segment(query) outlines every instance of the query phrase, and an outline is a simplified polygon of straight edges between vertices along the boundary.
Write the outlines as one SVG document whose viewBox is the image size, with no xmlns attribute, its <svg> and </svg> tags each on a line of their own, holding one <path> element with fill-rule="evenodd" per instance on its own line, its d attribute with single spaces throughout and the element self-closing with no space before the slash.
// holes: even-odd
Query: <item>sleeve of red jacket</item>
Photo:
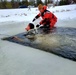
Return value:
<svg viewBox="0 0 76 75">
<path fill-rule="evenodd" d="M 46 13 L 44 16 L 44 18 L 45 19 L 41 20 L 40 25 L 43 24 L 49 19 L 53 17 L 52 16 L 50 13 Z M 50 15 L 50 18 L 49 17 Z"/>
<path fill-rule="evenodd" d="M 36 18 L 37 20 L 40 16 L 40 13 L 34 17 Z"/>
<path fill-rule="evenodd" d="M 40 17 L 40 12 L 38 15 L 37 14 L 33 20 L 32 19 L 33 22 Z"/>
</svg>

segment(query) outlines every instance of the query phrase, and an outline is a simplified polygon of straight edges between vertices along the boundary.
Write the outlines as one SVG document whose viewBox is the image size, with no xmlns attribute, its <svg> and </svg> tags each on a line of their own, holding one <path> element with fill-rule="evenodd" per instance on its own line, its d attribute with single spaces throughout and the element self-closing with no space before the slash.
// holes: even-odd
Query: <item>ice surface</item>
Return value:
<svg viewBox="0 0 76 75">
<path fill-rule="evenodd" d="M 0 75 L 31 75 L 29 74 L 34 75 L 51 75 L 49 74 L 56 75 L 74 75 L 76 74 L 75 69 L 76 71 L 76 62 L 71 61 L 60 57 L 54 55 L 50 53 L 45 52 L 35 49 L 31 48 L 16 44 L 8 42 L 9 41 L 4 41 L 0 40 Z M 21 32 L 24 32 L 24 30 L 23 30 L 25 26 L 26 25 L 22 25 L 26 23 L 24 23 L 20 22 L 22 23 L 14 23 L 16 24 L 12 23 L 13 24 L 14 24 L 12 28 L 11 29 L 11 24 L 3 25 L 3 28 L 1 25 L 0 29 L 4 28 L 5 33 L 4 31 L 3 34 L 7 34 L 12 35 L 17 34 Z M 3 36 L 1 35 L 1 37 L 5 37 Z M 63 24 L 65 24 L 64 22 Z M 7 29 L 8 27 L 8 31 Z M 9 32 L 6 32 L 7 31 Z"/>
</svg>

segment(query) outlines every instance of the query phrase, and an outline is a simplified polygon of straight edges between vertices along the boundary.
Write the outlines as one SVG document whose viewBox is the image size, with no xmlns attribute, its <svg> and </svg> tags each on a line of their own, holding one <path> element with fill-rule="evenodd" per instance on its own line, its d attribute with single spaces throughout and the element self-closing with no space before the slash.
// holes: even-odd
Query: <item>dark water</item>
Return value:
<svg viewBox="0 0 76 75">
<path fill-rule="evenodd" d="M 39 49 L 40 50 L 46 51 L 52 53 L 54 53 L 55 54 L 63 57 L 69 59 L 76 61 L 76 28 L 63 28 L 59 27 L 61 28 L 55 28 L 55 29 L 50 32 L 52 33 L 46 34 L 39 34 L 35 35 L 35 38 L 30 40 L 31 39 L 27 39 L 24 35 L 23 37 L 24 33 L 17 34 L 16 37 L 17 35 L 19 39 L 17 39 L 9 37 L 7 40 L 12 42 L 26 46 L 27 46 Z"/>
</svg>

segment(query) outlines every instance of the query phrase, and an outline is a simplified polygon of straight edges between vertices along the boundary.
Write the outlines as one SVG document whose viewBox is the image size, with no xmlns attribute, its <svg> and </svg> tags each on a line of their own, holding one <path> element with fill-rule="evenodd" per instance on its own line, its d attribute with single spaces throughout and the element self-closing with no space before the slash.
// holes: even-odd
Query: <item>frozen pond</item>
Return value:
<svg viewBox="0 0 76 75">
<path fill-rule="evenodd" d="M 0 39 L 0 75 L 76 75 L 76 62 L 70 60 L 54 55 L 53 54 L 42 51 L 32 48 L 20 45 L 6 41 L 3 41 Z M 10 35 L 15 35 L 19 33 L 24 32 L 24 28 L 25 28 L 28 22 L 3 22 L 1 23 L 0 24 L 0 34 L 7 34 L 5 35 L 0 35 L 0 38 L 4 37 L 7 35 L 12 36 Z M 69 27 L 76 28 L 76 19 L 72 19 L 74 20 L 61 21 L 63 20 L 59 21 L 58 20 L 57 26 L 62 27 Z"/>
</svg>

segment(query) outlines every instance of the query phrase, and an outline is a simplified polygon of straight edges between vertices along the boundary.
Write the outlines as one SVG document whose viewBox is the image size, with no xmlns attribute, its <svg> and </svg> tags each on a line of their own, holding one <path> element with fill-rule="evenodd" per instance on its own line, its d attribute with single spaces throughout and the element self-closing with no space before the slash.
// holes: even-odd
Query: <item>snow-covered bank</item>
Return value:
<svg viewBox="0 0 76 75">
<path fill-rule="evenodd" d="M 76 4 L 72 4 L 74 5 L 69 5 L 57 6 L 54 8 L 50 8 L 51 11 L 58 12 L 62 12 L 69 11 L 76 10 Z"/>
<path fill-rule="evenodd" d="M 32 21 L 32 19 L 33 19 L 35 15 L 37 15 L 38 12 L 40 12 L 36 9 L 38 8 L 32 8 L 30 12 L 27 8 L 25 9 L 8 9 L 0 10 L 0 22 L 13 21 L 19 21 L 17 22 L 24 21 Z M 64 6 L 59 6 L 52 8 L 47 9 L 50 10 L 51 12 L 55 12 L 54 13 L 58 18 L 60 20 L 68 19 L 72 19 L 76 18 L 76 4 L 72 5 Z"/>
</svg>

